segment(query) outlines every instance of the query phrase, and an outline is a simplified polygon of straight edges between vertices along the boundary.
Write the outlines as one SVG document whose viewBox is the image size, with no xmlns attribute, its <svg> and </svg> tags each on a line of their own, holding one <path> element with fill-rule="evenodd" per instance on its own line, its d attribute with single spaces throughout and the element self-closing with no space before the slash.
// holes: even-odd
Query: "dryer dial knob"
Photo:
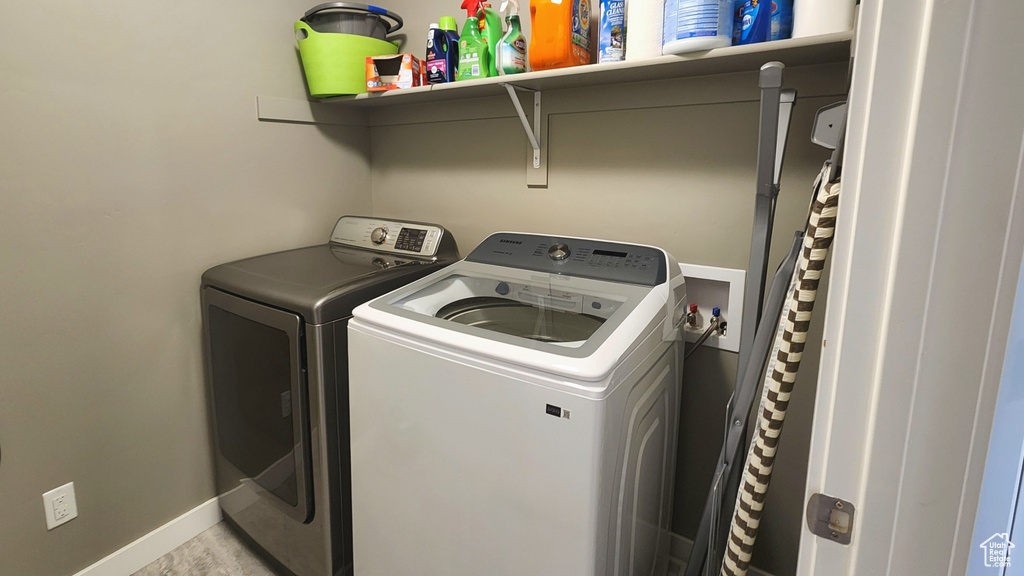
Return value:
<svg viewBox="0 0 1024 576">
<path fill-rule="evenodd" d="M 384 226 L 379 226 L 372 231 L 370 237 L 372 243 L 376 245 L 381 245 L 386 241 L 388 234 L 388 229 Z"/>
<path fill-rule="evenodd" d="M 568 245 L 562 243 L 558 243 L 551 246 L 548 251 L 548 255 L 552 260 L 561 261 L 566 259 L 571 255 L 571 251 Z"/>
</svg>

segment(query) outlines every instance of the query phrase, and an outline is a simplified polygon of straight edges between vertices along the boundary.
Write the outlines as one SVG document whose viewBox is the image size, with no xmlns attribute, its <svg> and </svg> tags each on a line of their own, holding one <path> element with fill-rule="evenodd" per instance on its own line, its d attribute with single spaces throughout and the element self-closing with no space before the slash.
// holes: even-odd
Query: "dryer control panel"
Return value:
<svg viewBox="0 0 1024 576">
<path fill-rule="evenodd" d="M 474 262 L 616 282 L 654 286 L 665 282 L 667 277 L 667 264 L 664 252 L 654 247 L 584 239 L 561 238 L 531 234 L 497 233 L 486 238 L 465 260 Z"/>
<path fill-rule="evenodd" d="M 352 216 L 343 216 L 337 223 L 331 235 L 331 243 L 398 254 L 413 255 L 430 258 L 437 256 L 446 232 L 442 227 L 436 225 Z"/>
</svg>

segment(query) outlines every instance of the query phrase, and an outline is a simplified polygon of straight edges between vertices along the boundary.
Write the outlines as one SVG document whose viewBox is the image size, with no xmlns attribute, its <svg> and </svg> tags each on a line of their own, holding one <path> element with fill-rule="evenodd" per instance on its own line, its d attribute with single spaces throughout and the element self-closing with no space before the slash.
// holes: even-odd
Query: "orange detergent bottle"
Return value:
<svg viewBox="0 0 1024 576">
<path fill-rule="evenodd" d="M 529 49 L 530 66 L 532 70 L 542 70 L 589 64 L 591 60 L 591 0 L 530 0 L 531 26 L 531 39 Z"/>
</svg>

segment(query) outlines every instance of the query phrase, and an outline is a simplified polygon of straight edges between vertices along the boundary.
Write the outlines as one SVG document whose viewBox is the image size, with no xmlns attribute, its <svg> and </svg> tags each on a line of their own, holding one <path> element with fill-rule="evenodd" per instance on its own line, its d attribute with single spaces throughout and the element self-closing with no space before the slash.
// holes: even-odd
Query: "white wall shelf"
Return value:
<svg viewBox="0 0 1024 576">
<path fill-rule="evenodd" d="M 326 103 L 356 107 L 376 107 L 493 96 L 505 94 L 504 83 L 536 91 L 577 88 L 758 70 L 764 63 L 774 60 L 781 61 L 788 67 L 848 61 L 850 57 L 852 32 L 838 33 L 742 46 L 732 46 L 683 55 L 663 56 L 644 60 L 599 64 L 525 73 L 512 76 L 501 76 L 454 83 L 424 86 L 401 90 L 346 96 L 322 100 Z"/>
<path fill-rule="evenodd" d="M 629 91 L 636 85 L 649 96 L 635 101 L 660 102 L 665 98 L 657 95 L 651 82 L 696 77 L 716 77 L 745 72 L 755 73 L 767 62 L 780 61 L 788 68 L 809 67 L 850 62 L 853 31 L 741 46 L 733 46 L 682 55 L 662 56 L 643 60 L 589 65 L 412 88 L 311 101 L 289 100 L 262 96 L 257 98 L 257 115 L 262 122 L 372 126 L 428 117 L 435 121 L 453 119 L 450 111 L 439 110 L 437 105 L 448 102 L 511 96 L 515 111 L 530 141 L 526 166 L 526 184 L 532 188 L 545 188 L 548 183 L 547 148 L 548 112 L 540 109 L 541 91 L 549 91 L 555 95 L 571 93 L 574 89 L 608 87 L 603 93 Z M 458 119 L 494 118 L 497 109 L 490 107 L 458 106 Z M 527 113 L 516 93 L 533 93 L 533 108 Z M 574 110 L 586 108 L 590 103 L 573 98 L 571 106 Z M 671 96 L 675 103 L 682 95 L 676 92 Z"/>
</svg>

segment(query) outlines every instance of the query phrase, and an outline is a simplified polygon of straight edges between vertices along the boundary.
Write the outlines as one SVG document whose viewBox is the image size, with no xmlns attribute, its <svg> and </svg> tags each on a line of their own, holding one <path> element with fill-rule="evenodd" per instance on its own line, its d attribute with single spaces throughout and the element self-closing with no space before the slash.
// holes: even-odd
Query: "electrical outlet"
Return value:
<svg viewBox="0 0 1024 576">
<path fill-rule="evenodd" d="M 687 293 L 686 310 L 694 303 L 698 309 L 699 327 L 684 326 L 684 332 L 687 343 L 696 341 L 708 327 L 715 307 L 720 308 L 722 321 L 727 323 L 725 335 L 713 334 L 705 341 L 704 346 L 735 352 L 739 349 L 739 336 L 743 320 L 742 313 L 746 271 L 742 270 L 712 267 L 681 263 L 680 268 L 686 282 Z"/>
<path fill-rule="evenodd" d="M 74 490 L 73 481 L 43 494 L 44 510 L 46 521 L 47 529 L 51 530 L 77 517 L 77 507 Z"/>
</svg>

